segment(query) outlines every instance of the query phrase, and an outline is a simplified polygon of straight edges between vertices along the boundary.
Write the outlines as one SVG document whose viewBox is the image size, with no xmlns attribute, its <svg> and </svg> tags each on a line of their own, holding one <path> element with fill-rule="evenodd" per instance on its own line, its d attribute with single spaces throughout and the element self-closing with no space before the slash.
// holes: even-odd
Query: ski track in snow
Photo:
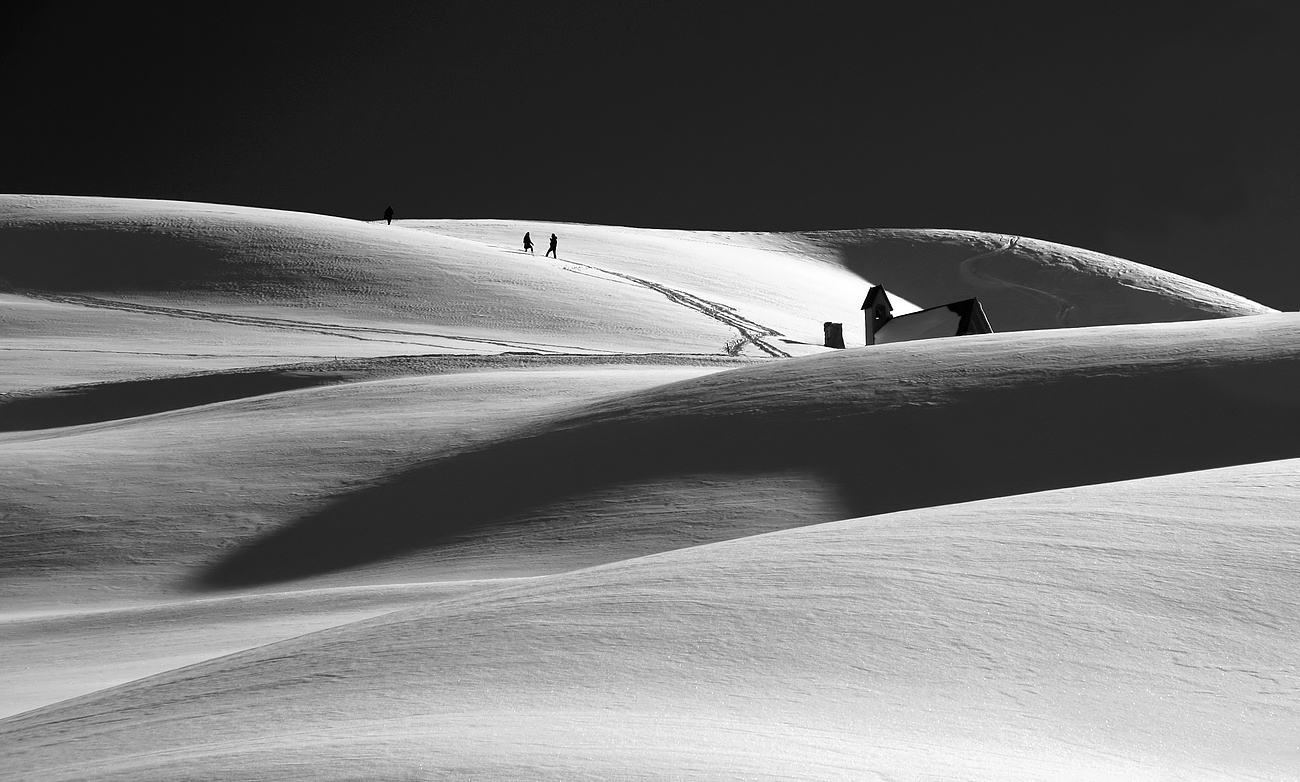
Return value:
<svg viewBox="0 0 1300 782">
<path fill-rule="evenodd" d="M 1011 289 L 1017 289 L 1048 300 L 1058 306 L 1056 318 L 1058 325 L 1062 327 L 1068 327 L 1068 318 L 1073 305 L 1066 299 L 1044 290 L 1013 282 L 978 269 L 977 262 L 1012 251 L 1018 246 L 1021 237 L 1011 237 L 1004 246 L 963 260 L 959 267 L 959 272 L 965 281 L 977 287 L 989 284 Z"/>
<path fill-rule="evenodd" d="M 252 316 L 127 302 L 77 294 L 60 294 L 23 290 L 14 290 L 24 296 L 61 304 L 202 321 L 249 327 L 294 331 L 368 342 L 379 342 L 456 350 L 467 350 L 444 344 L 431 344 L 423 340 L 444 340 L 485 345 L 506 349 L 559 353 L 605 353 L 609 352 L 575 346 L 520 342 L 457 335 L 362 326 L 352 326 L 282 318 Z"/>
<path fill-rule="evenodd" d="M 741 334 L 741 342 L 751 344 L 770 357 L 789 358 L 790 354 L 766 342 L 764 338 L 784 336 L 781 332 L 748 319 L 738 314 L 733 307 L 706 299 L 665 285 L 624 273 L 614 271 L 595 265 L 565 258 L 564 270 L 577 275 L 610 281 L 610 277 L 660 293 L 674 303 L 689 308 L 723 324 L 736 329 Z M 534 255 L 496 244 L 487 245 L 508 253 Z M 727 349 L 729 356 L 738 354 Z M 581 267 L 584 271 L 572 267 Z M 705 242 L 721 245 L 716 242 Z"/>
<path fill-rule="evenodd" d="M 696 311 L 723 324 L 736 329 L 744 340 L 769 356 L 779 358 L 789 358 L 790 354 L 766 342 L 765 337 L 783 337 L 780 332 L 739 315 L 733 307 L 705 299 L 659 283 L 585 263 L 566 259 L 564 263 L 621 279 L 629 283 L 661 293 L 672 302 Z M 572 268 L 565 268 L 572 273 L 593 276 Z"/>
</svg>

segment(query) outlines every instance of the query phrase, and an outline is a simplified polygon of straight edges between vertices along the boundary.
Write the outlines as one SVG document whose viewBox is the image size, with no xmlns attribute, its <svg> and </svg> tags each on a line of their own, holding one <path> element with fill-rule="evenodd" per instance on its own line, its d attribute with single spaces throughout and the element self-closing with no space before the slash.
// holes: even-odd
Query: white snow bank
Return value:
<svg viewBox="0 0 1300 782">
<path fill-rule="evenodd" d="M 26 779 L 321 778 L 453 775 L 473 779 L 650 778 L 759 779 L 1277 779 L 1296 768 L 1299 674 L 1294 663 L 1300 605 L 1300 501 L 1294 460 L 921 510 L 821 525 L 626 561 L 412 609 L 175 671 L 0 722 L 7 768 Z"/>
<path fill-rule="evenodd" d="M 1029 492 L 1300 456 L 1300 398 L 1288 391 L 1300 383 L 1300 314 L 1196 322 L 996 334 L 872 347 L 736 368 L 616 397 L 539 422 L 531 430 L 430 461 L 256 539 L 249 539 L 205 574 L 206 584 L 223 587 L 273 583 L 417 557 L 435 573 L 479 562 L 484 567 L 577 555 L 590 564 L 808 523 Z"/>
<path fill-rule="evenodd" d="M 47 196 L 0 196 L 0 288 L 55 302 L 157 317 L 160 330 L 169 319 L 292 333 L 313 341 L 321 336 L 374 343 L 373 350 L 430 352 L 530 350 L 551 353 L 595 351 L 721 353 L 726 349 L 749 350 L 758 355 L 785 355 L 820 347 L 821 324 L 831 303 L 854 298 L 843 290 L 856 279 L 849 271 L 791 256 L 733 249 L 756 264 L 720 266 L 707 253 L 676 255 L 613 229 L 603 229 L 612 252 L 580 262 L 525 255 L 513 245 L 494 245 L 434 232 L 294 212 L 178 202 Z M 649 252 L 658 267 L 629 274 L 600 264 L 628 253 Z M 701 278 L 681 279 L 674 269 L 716 267 Z"/>
</svg>

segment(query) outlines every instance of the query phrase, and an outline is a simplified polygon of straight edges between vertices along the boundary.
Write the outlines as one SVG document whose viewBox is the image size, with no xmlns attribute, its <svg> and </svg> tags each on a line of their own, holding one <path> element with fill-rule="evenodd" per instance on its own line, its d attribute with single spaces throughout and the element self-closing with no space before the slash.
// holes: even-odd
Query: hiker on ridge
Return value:
<svg viewBox="0 0 1300 782">
<path fill-rule="evenodd" d="M 556 254 L 557 240 L 556 234 L 552 233 L 550 237 L 548 251 L 545 255 L 555 257 L 558 261 L 558 255 Z"/>
<path fill-rule="evenodd" d="M 533 243 L 530 236 L 530 232 L 526 232 L 523 238 L 523 245 L 524 251 L 528 252 L 531 254 L 535 254 L 533 251 Z"/>
<path fill-rule="evenodd" d="M 394 213 L 392 206 L 390 205 L 385 209 L 384 213 L 384 217 L 389 225 L 391 225 Z"/>
</svg>

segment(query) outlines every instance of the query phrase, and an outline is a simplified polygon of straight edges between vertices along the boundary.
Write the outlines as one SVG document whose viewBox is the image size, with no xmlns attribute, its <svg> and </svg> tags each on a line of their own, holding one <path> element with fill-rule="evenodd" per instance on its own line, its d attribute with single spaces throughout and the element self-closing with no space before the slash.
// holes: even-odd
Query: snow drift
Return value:
<svg viewBox="0 0 1300 782">
<path fill-rule="evenodd" d="M 496 444 L 436 461 L 248 544 L 206 576 L 211 585 L 244 585 L 312 575 L 450 544 L 458 562 L 481 557 L 517 557 L 558 537 L 607 558 L 641 554 L 823 519 L 791 512 L 754 484 L 807 477 L 827 490 L 822 512 L 843 518 L 1056 488 L 1300 456 L 1300 399 L 1282 390 L 1300 383 L 1300 316 L 1280 315 L 1219 322 L 994 335 L 868 348 L 735 369 L 610 400 Z M 713 491 L 693 490 L 690 509 L 656 512 L 650 525 L 635 524 L 637 512 L 611 513 L 607 505 L 632 500 L 644 485 L 694 484 L 712 479 Z"/>
<path fill-rule="evenodd" d="M 12 773 L 49 779 L 172 779 L 200 775 L 226 779 L 454 776 L 472 779 L 660 778 L 941 779 L 1268 779 L 1284 777 L 1297 763 L 1294 654 L 1300 577 L 1291 563 L 1300 553 L 1294 461 L 1014 497 L 826 524 L 635 559 L 431 604 L 204 663 L 40 710 L 0 724 Z"/>
<path fill-rule="evenodd" d="M 513 220 L 419 220 L 388 225 L 219 205 L 42 196 L 0 196 L 0 590 L 0 776 L 24 780 L 221 778 L 720 779 L 1280 779 L 1296 768 L 1298 559 L 1300 319 L 1162 270 L 1040 240 L 960 231 L 890 229 L 776 234 L 665 231 Z M 872 283 L 918 308 L 978 296 L 998 334 L 840 350 L 821 347 L 822 322 L 844 322 L 848 344 L 862 344 L 860 302 Z M 560 234 L 559 259 L 523 255 L 516 246 L 524 231 Z"/>
</svg>

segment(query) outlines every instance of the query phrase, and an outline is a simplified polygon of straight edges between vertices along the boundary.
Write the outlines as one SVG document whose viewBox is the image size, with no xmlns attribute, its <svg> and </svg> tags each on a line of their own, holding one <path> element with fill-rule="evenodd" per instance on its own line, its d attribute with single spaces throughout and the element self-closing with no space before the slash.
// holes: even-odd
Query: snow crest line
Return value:
<svg viewBox="0 0 1300 782">
<path fill-rule="evenodd" d="M 763 338 L 783 336 L 780 332 L 745 318 L 737 313 L 733 307 L 708 300 L 662 284 L 593 265 L 565 259 L 565 263 L 622 279 L 634 284 L 660 293 L 672 302 L 696 311 L 727 326 L 737 329 L 743 339 L 771 357 L 788 358 L 790 354 L 766 342 Z M 569 268 L 570 273 L 584 274 L 574 269 Z"/>
<path fill-rule="evenodd" d="M 28 297 L 63 304 L 242 326 L 303 332 L 367 342 L 380 342 L 428 347 L 449 347 L 445 345 L 430 345 L 418 339 L 446 340 L 479 344 L 508 349 L 536 350 L 554 352 L 581 351 L 585 349 L 572 346 L 495 340 L 486 338 L 362 326 L 351 326 L 280 318 L 251 316 L 117 301 L 78 294 L 60 294 L 23 290 L 17 292 Z M 408 336 L 415 339 L 399 339 Z"/>
<path fill-rule="evenodd" d="M 973 256 L 962 261 L 959 267 L 959 272 L 965 281 L 977 287 L 984 285 L 1000 286 L 1005 288 L 1022 290 L 1038 297 L 1044 298 L 1058 306 L 1056 319 L 1059 326 L 1064 327 L 1068 326 L 1068 319 L 1073 306 L 1068 300 L 1045 290 L 1014 282 L 980 270 L 976 262 L 1009 252 L 1017 247 L 1021 237 L 1011 237 L 1005 246 Z"/>
</svg>

